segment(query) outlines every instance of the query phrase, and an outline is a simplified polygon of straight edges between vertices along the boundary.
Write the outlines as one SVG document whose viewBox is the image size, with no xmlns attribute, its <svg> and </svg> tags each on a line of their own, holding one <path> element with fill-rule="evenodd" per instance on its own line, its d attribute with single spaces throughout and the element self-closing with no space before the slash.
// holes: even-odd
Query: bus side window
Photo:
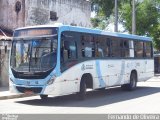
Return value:
<svg viewBox="0 0 160 120">
<path fill-rule="evenodd" d="M 103 36 L 98 36 L 95 43 L 96 43 L 96 49 L 95 56 L 101 58 L 105 57 L 104 56 L 105 44 L 105 37 Z"/>
<path fill-rule="evenodd" d="M 135 41 L 134 43 L 135 57 L 138 58 L 142 58 L 143 56 L 143 50 L 144 52 L 143 47 L 143 42 Z"/>
<path fill-rule="evenodd" d="M 82 35 L 81 38 L 81 54 L 83 58 L 90 58 L 95 56 L 95 48 L 94 47 L 95 45 L 93 37 L 90 35 L 84 34 L 86 35 Z"/>
<path fill-rule="evenodd" d="M 75 59 L 77 58 L 77 54 L 76 50 L 77 52 L 76 45 L 75 41 L 64 41 L 64 48 L 63 53 L 64 57 L 64 61 Z"/>
<path fill-rule="evenodd" d="M 144 42 L 144 57 L 151 58 L 152 56 L 152 49 L 151 42 Z"/>
<path fill-rule="evenodd" d="M 129 40 L 122 40 L 120 41 L 121 53 L 121 57 L 128 58 L 126 57 L 130 57 L 129 50 L 130 50 L 129 47 Z"/>
<path fill-rule="evenodd" d="M 111 42 L 112 52 L 111 57 L 121 57 L 121 53 L 120 40 L 117 38 L 113 38 Z"/>
<path fill-rule="evenodd" d="M 62 72 L 71 67 L 77 63 L 77 49 L 76 42 L 74 41 L 63 41 L 61 49 L 61 68 Z"/>
<path fill-rule="evenodd" d="M 77 42 L 75 41 L 75 37 L 73 33 L 69 32 L 64 32 L 62 37 L 61 40 L 61 68 L 62 72 L 76 64 L 78 62 L 77 57 L 78 56 L 77 51 Z"/>
<path fill-rule="evenodd" d="M 105 48 L 105 55 L 106 57 L 110 57 L 111 55 L 111 40 L 108 38 L 107 37 L 106 43 L 103 45 L 107 46 Z"/>
</svg>

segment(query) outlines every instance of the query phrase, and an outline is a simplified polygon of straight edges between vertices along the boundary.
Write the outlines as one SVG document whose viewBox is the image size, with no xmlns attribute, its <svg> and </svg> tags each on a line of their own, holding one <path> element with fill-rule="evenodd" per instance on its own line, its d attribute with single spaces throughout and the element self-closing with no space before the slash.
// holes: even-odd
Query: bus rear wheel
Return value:
<svg viewBox="0 0 160 120">
<path fill-rule="evenodd" d="M 80 90 L 77 94 L 78 101 L 79 100 L 84 100 L 86 96 L 86 90 L 87 88 L 85 80 L 82 80 L 80 84 Z"/>
<path fill-rule="evenodd" d="M 48 95 L 40 95 L 40 98 L 43 100 L 47 100 L 48 99 Z"/>
<path fill-rule="evenodd" d="M 125 90 L 131 91 L 136 89 L 137 83 L 137 77 L 136 73 L 132 72 L 134 73 L 131 73 L 130 79 L 130 83 L 122 85 L 121 87 L 124 91 Z"/>
</svg>

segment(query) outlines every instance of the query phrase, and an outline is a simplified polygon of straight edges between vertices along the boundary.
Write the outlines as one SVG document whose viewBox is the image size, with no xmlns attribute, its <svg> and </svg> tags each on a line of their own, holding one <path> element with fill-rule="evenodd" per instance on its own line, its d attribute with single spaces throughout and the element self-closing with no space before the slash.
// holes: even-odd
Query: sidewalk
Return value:
<svg viewBox="0 0 160 120">
<path fill-rule="evenodd" d="M 11 99 L 15 98 L 19 98 L 32 96 L 34 95 L 23 94 L 20 94 L 10 93 L 9 88 L 7 87 L 0 87 L 0 100 Z"/>
</svg>

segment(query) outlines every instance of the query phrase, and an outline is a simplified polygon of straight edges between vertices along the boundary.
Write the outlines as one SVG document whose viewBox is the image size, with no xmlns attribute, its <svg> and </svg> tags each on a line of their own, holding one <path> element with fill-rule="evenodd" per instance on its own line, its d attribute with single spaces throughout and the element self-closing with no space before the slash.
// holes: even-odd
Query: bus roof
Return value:
<svg viewBox="0 0 160 120">
<path fill-rule="evenodd" d="M 68 27 L 68 30 L 73 31 L 83 32 L 88 33 L 92 33 L 101 35 L 105 35 L 115 37 L 125 38 L 135 40 L 151 41 L 152 41 L 151 37 L 140 36 L 131 34 L 127 34 L 115 32 L 109 32 L 97 29 L 93 29 L 81 27 L 71 26 L 65 26 L 61 26 L 64 31 L 67 30 L 67 27 Z"/>
<path fill-rule="evenodd" d="M 59 27 L 64 25 L 60 24 L 54 24 L 52 25 L 42 25 L 30 26 L 18 28 L 16 30 L 30 29 L 37 28 L 46 28 Z"/>
<path fill-rule="evenodd" d="M 28 29 L 39 28 L 47 28 L 58 27 L 62 30 L 60 31 L 74 31 L 88 33 L 92 33 L 101 35 L 105 35 L 115 37 L 125 38 L 135 40 L 151 41 L 153 40 L 149 37 L 135 35 L 131 34 L 127 34 L 115 32 L 109 32 L 97 29 L 86 28 L 77 26 L 73 26 L 60 24 L 58 23 L 59 24 L 47 25 L 32 26 L 26 27 L 15 29 L 18 30 Z"/>
</svg>

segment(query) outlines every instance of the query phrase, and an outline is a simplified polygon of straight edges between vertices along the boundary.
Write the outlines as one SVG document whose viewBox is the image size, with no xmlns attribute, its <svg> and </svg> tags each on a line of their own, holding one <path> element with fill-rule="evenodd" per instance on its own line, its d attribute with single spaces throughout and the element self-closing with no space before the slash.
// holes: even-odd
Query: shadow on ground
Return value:
<svg viewBox="0 0 160 120">
<path fill-rule="evenodd" d="M 129 100 L 146 96 L 154 94 L 160 92 L 160 88 L 156 87 L 136 87 L 138 88 L 134 91 L 122 91 L 120 87 L 117 88 L 107 89 L 104 91 L 91 91 L 87 92 L 86 99 L 83 101 L 79 101 L 76 99 L 76 95 L 70 95 L 52 98 L 53 97 L 47 98 L 49 99 L 45 101 L 41 101 L 43 100 L 37 98 L 37 99 L 34 98 L 33 100 L 32 98 L 29 100 L 19 100 L 15 102 L 17 103 L 31 105 L 38 106 L 63 107 L 97 107 L 105 105 L 107 105 Z"/>
</svg>

